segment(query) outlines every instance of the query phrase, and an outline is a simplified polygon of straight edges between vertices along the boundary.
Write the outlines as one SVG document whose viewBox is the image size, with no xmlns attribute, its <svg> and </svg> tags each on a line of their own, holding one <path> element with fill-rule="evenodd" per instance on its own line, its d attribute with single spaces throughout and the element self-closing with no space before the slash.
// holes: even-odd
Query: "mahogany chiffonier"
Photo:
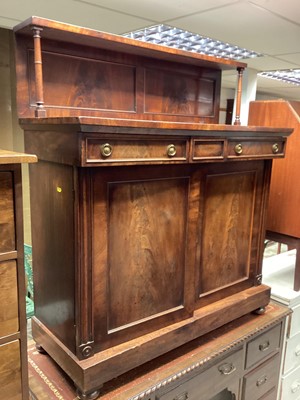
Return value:
<svg viewBox="0 0 300 400">
<path fill-rule="evenodd" d="M 263 308 L 269 303 L 270 288 L 260 283 L 264 236 L 265 212 L 269 189 L 272 159 L 284 157 L 286 141 L 292 129 L 240 126 L 239 117 L 242 72 L 246 64 L 182 51 L 36 17 L 32 17 L 15 28 L 18 109 L 21 125 L 24 130 L 26 151 L 36 153 L 40 161 L 30 168 L 33 260 L 35 292 L 35 316 L 33 320 L 33 335 L 36 341 L 71 377 L 78 389 L 78 396 L 83 399 L 96 398 L 103 383 L 121 374 L 250 312 Z M 222 69 L 238 69 L 238 100 L 236 124 L 232 126 L 218 124 L 221 77 Z"/>
<path fill-rule="evenodd" d="M 0 387 L 1 397 L 7 400 L 28 400 L 27 339 L 25 288 L 25 278 L 23 250 L 23 217 L 21 163 L 29 163 L 36 162 L 36 156 L 19 153 L 0 149 Z"/>
<path fill-rule="evenodd" d="M 267 239 L 273 240 L 280 243 L 284 243 L 297 250 L 295 269 L 294 290 L 300 291 L 300 214 L 299 212 L 300 196 L 299 170 L 300 166 L 299 156 L 300 140 L 300 101 L 271 100 L 273 101 L 256 101 L 250 103 L 249 114 L 249 123 L 277 127 L 282 126 L 293 128 L 294 132 L 286 148 L 286 159 L 274 162 L 271 181 L 269 202 L 267 218 Z"/>
</svg>

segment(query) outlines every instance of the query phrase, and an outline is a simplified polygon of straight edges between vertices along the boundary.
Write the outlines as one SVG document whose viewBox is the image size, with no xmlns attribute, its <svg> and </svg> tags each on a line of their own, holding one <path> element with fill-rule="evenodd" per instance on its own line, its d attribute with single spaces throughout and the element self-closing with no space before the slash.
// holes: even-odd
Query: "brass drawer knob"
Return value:
<svg viewBox="0 0 300 400">
<path fill-rule="evenodd" d="M 237 144 L 234 148 L 236 154 L 238 155 L 242 154 L 243 150 L 243 148 L 242 144 Z"/>
<path fill-rule="evenodd" d="M 106 143 L 102 145 L 101 144 L 100 149 L 101 154 L 103 157 L 107 157 L 111 156 L 112 152 L 112 146 L 110 144 Z"/>
<path fill-rule="evenodd" d="M 269 349 L 270 345 L 270 342 L 268 340 L 264 342 L 259 345 L 259 350 L 263 352 Z"/>
<path fill-rule="evenodd" d="M 231 363 L 224 363 L 218 367 L 219 372 L 223 375 L 229 375 L 236 371 L 236 367 Z"/>
<path fill-rule="evenodd" d="M 279 152 L 279 147 L 278 143 L 274 143 L 272 146 L 272 152 L 275 154 Z"/>
<path fill-rule="evenodd" d="M 168 144 L 167 151 L 167 155 L 170 157 L 174 157 L 176 154 L 176 148 L 174 144 L 170 144 L 169 146 Z"/>
<path fill-rule="evenodd" d="M 256 385 L 258 387 L 262 386 L 263 385 L 268 381 L 268 377 L 265 375 L 263 376 L 257 380 Z"/>
</svg>

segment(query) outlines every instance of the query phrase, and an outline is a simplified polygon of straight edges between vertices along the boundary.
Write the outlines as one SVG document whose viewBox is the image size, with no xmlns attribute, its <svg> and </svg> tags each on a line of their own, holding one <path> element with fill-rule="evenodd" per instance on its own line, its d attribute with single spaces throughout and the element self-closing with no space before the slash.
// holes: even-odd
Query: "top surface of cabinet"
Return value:
<svg viewBox="0 0 300 400">
<path fill-rule="evenodd" d="M 0 164 L 12 164 L 17 163 L 15 164 L 24 163 L 30 163 L 35 162 L 37 161 L 37 157 L 35 155 L 20 153 L 17 152 L 0 149 Z"/>
</svg>

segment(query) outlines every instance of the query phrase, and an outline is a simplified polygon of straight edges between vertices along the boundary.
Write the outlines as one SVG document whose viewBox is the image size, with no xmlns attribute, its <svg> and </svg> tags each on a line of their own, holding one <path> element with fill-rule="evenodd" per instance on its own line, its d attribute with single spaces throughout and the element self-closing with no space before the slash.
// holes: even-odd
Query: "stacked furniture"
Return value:
<svg viewBox="0 0 300 400">
<path fill-rule="evenodd" d="M 103 383 L 255 310 L 263 311 L 270 299 L 270 288 L 261 283 L 261 266 L 263 250 L 266 201 L 268 196 L 272 159 L 284 157 L 287 138 L 293 129 L 285 128 L 241 127 L 239 121 L 242 72 L 246 64 L 182 51 L 36 17 L 32 17 L 15 28 L 18 101 L 20 123 L 24 130 L 26 150 L 38 155 L 40 162 L 30 169 L 34 284 L 35 288 L 35 316 L 32 323 L 34 339 L 71 377 L 78 389 L 78 396 L 83 399 L 97 398 Z M 234 126 L 218 124 L 221 78 L 222 69 L 238 69 L 238 85 L 237 118 Z"/>
<path fill-rule="evenodd" d="M 300 213 L 298 212 L 300 201 L 299 168 L 300 127 L 300 101 L 271 100 L 273 101 L 256 101 L 250 103 L 249 114 L 249 124 L 278 127 L 283 126 L 293 128 L 294 132 L 286 147 L 286 158 L 281 160 L 275 160 L 272 173 L 269 204 L 267 218 L 267 239 L 286 244 L 291 248 L 295 248 L 297 252 L 296 257 L 294 284 L 294 290 L 300 291 Z"/>
<path fill-rule="evenodd" d="M 27 337 L 24 264 L 23 235 L 23 217 L 21 163 L 31 163 L 36 162 L 36 156 L 13 152 L 5 150 L 0 150 L 0 390 L 3 398 L 10 400 L 28 400 L 27 346 Z"/>
<path fill-rule="evenodd" d="M 298 291 L 293 290 L 293 280 L 296 257 L 296 250 L 294 249 L 280 254 L 265 258 L 263 264 L 263 282 L 272 287 L 271 296 L 272 300 L 278 304 L 288 307 L 291 312 L 287 320 L 287 329 L 284 336 L 283 347 L 283 356 L 280 382 L 279 386 L 280 390 L 279 400 L 290 400 L 299 399 L 300 395 L 300 296 Z"/>
</svg>

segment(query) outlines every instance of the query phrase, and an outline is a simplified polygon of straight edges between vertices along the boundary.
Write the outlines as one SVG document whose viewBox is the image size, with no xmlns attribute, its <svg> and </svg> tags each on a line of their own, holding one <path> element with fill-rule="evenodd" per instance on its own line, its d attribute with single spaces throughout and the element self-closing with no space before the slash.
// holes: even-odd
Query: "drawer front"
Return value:
<svg viewBox="0 0 300 400">
<path fill-rule="evenodd" d="M 242 140 L 230 141 L 228 143 L 228 158 L 233 158 L 262 157 L 283 157 L 285 150 L 285 141 L 282 140 L 278 141 L 275 140 L 271 141 L 256 141 L 246 140 L 240 139 Z"/>
<path fill-rule="evenodd" d="M 298 367 L 290 373 L 286 375 L 282 378 L 281 397 L 282 400 L 296 400 L 300 399 L 300 367 Z"/>
<path fill-rule="evenodd" d="M 18 302 L 17 279 L 17 268 L 16 263 L 13 259 L 12 261 L 2 262 L 0 264 L 0 337 L 2 337 L 15 333 L 19 330 L 18 313 Z"/>
<path fill-rule="evenodd" d="M 157 398 L 161 400 L 199 400 L 199 395 L 203 396 L 203 398 L 215 395 L 227 387 L 234 388 L 242 374 L 243 368 L 243 352 L 242 349 L 237 351 L 201 373 L 188 380 L 166 393 Z"/>
<path fill-rule="evenodd" d="M 16 400 L 22 400 L 21 372 L 20 353 L 20 345 L 18 340 L 11 342 L 0 346 L 0 378 L 1 398 Z M 3 397 L 1 396 L 6 395 Z"/>
<path fill-rule="evenodd" d="M 0 253 L 3 253 L 15 250 L 15 228 L 14 211 L 13 188 L 13 176 L 11 172 L 0 172 Z"/>
<path fill-rule="evenodd" d="M 192 142 L 192 159 L 193 161 L 202 160 L 206 160 L 223 159 L 224 157 L 224 145 L 225 141 L 223 140 L 200 140 L 194 139 Z"/>
<path fill-rule="evenodd" d="M 278 354 L 272 358 L 246 375 L 243 380 L 243 400 L 256 400 L 261 399 L 262 396 L 267 395 L 270 391 L 276 389 L 278 382 L 279 374 L 280 358 Z"/>
<path fill-rule="evenodd" d="M 288 373 L 291 370 L 300 366 L 300 333 L 288 339 L 286 343 L 285 361 L 284 364 L 284 374 Z"/>
<path fill-rule="evenodd" d="M 300 304 L 292 309 L 293 311 L 290 317 L 291 318 L 290 323 L 289 337 L 291 337 L 299 333 L 300 333 Z"/>
<path fill-rule="evenodd" d="M 259 336 L 247 344 L 246 357 L 246 370 L 262 360 L 267 356 L 279 349 L 280 344 L 281 324 L 274 327 L 268 331 Z"/>
<path fill-rule="evenodd" d="M 178 161 L 187 161 L 187 144 L 186 140 L 171 139 L 167 140 L 117 140 L 103 139 L 105 140 L 93 139 L 86 139 L 86 164 L 97 163 L 112 163 L 145 162 Z"/>
</svg>

